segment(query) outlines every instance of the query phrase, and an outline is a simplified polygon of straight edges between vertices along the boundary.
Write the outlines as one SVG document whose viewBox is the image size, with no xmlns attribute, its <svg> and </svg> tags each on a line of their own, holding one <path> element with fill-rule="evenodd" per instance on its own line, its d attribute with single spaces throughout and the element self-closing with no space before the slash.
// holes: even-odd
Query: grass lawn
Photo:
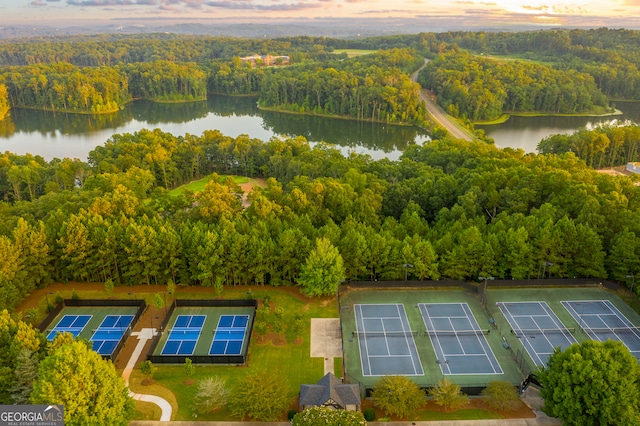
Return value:
<svg viewBox="0 0 640 426">
<path fill-rule="evenodd" d="M 472 409 L 460 409 L 455 411 L 447 412 L 426 410 L 418 410 L 415 420 L 426 421 L 443 420 L 467 420 L 490 419 L 501 418 L 495 413 L 489 410 L 470 408 Z"/>
<path fill-rule="evenodd" d="M 186 190 L 189 190 L 195 193 L 197 193 L 203 190 L 205 185 L 211 180 L 211 175 L 195 181 L 194 181 L 176 188 L 168 192 L 170 195 L 177 196 L 181 194 Z M 235 183 L 238 184 L 243 184 L 249 182 L 249 178 L 244 176 L 232 176 Z M 225 177 L 225 175 L 220 175 L 220 177 Z"/>
<path fill-rule="evenodd" d="M 359 56 L 371 54 L 376 52 L 376 50 L 356 49 L 336 49 L 332 52 L 336 54 L 346 53 L 349 58 L 351 58 Z"/>
<path fill-rule="evenodd" d="M 189 377 L 185 374 L 183 365 L 156 365 L 159 369 L 154 376 L 155 386 L 162 386 L 176 397 L 178 408 L 174 420 L 241 420 L 233 417 L 226 409 L 195 417 L 191 410 L 200 380 L 212 376 L 224 378 L 229 389 L 233 389 L 238 380 L 248 374 L 263 371 L 277 371 L 289 385 L 289 395 L 293 406 L 301 384 L 315 383 L 324 375 L 322 358 L 310 358 L 310 319 L 320 317 L 338 317 L 337 306 L 334 299 L 306 299 L 290 289 L 283 291 L 275 288 L 263 287 L 252 287 L 252 296 L 261 301 L 268 292 L 272 309 L 279 306 L 285 309 L 284 324 L 292 324 L 296 313 L 301 314 L 304 319 L 302 332 L 298 335 L 289 330 L 274 340 L 275 335 L 257 336 L 254 330 L 249 349 L 247 366 L 197 365 L 192 384 L 187 381 Z M 133 380 L 142 377 L 137 370 L 132 376 L 132 390 L 139 393 L 156 393 L 141 384 L 139 380 Z M 238 289 L 232 288 L 223 292 L 223 297 L 228 299 L 247 298 L 246 288 Z M 178 293 L 178 298 L 188 299 L 207 298 L 202 292 L 187 294 L 188 288 L 182 288 Z M 212 294 L 209 289 L 208 298 Z M 282 420 L 286 420 L 285 412 Z"/>
<path fill-rule="evenodd" d="M 297 409 L 297 398 L 301 384 L 315 383 L 324 375 L 322 358 L 310 358 L 310 318 L 338 318 L 338 309 L 335 298 L 313 299 L 300 295 L 296 288 L 284 287 L 277 288 L 262 286 L 226 287 L 221 296 L 226 299 L 240 299 L 252 297 L 261 301 L 268 295 L 272 310 L 278 306 L 284 309 L 283 321 L 288 327 L 282 335 L 270 334 L 259 336 L 254 331 L 250 345 L 247 365 L 239 366 L 209 365 L 196 365 L 195 372 L 192 378 L 185 373 L 183 365 L 159 365 L 152 384 L 142 385 L 143 376 L 137 368 L 130 376 L 130 387 L 133 392 L 158 395 L 169 401 L 174 410 L 173 420 L 181 421 L 206 420 L 215 421 L 240 421 L 226 409 L 204 415 L 195 416 L 192 409 L 199 382 L 206 377 L 213 376 L 224 378 L 231 392 L 238 380 L 246 375 L 262 371 L 277 371 L 288 384 L 288 393 L 292 409 Z M 51 284 L 48 288 L 35 290 L 22 306 L 21 310 L 36 307 L 43 312 L 46 305 L 46 296 L 52 299 L 58 290 L 64 298 L 70 298 L 74 288 L 81 299 L 100 298 L 144 298 L 150 306 L 151 316 L 163 310 L 153 307 L 154 294 L 166 291 L 166 286 L 143 285 L 132 287 L 116 287 L 112 295 L 105 295 L 102 284 L 96 283 Z M 506 415 L 489 410 L 484 406 L 473 403 L 461 410 L 446 412 L 428 404 L 416 414 L 415 420 L 453 420 L 502 418 Z M 209 299 L 217 296 L 211 288 L 178 286 L 176 293 L 179 299 Z M 160 409 L 155 405 L 136 401 L 135 420 L 157 420 L 160 416 Z M 296 334 L 291 327 L 297 314 L 303 317 L 302 331 Z M 343 360 L 337 357 L 333 362 L 339 376 Z M 286 412 L 282 412 L 281 421 L 286 421 Z M 363 401 L 367 406 L 372 401 Z"/>
</svg>

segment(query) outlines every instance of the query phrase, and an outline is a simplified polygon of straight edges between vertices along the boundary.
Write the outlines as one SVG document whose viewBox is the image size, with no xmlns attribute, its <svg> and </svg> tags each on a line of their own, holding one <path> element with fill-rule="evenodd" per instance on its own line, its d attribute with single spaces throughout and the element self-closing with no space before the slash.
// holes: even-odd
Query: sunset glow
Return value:
<svg viewBox="0 0 640 426">
<path fill-rule="evenodd" d="M 636 16 L 640 16 L 640 2 L 633 0 L 563 0 L 550 2 L 543 0 L 380 0 L 153 0 L 0 0 L 0 14 L 4 25 L 13 24 L 75 22 L 127 20 L 131 22 L 154 20 L 214 20 L 297 19 L 362 18 L 431 18 L 456 17 L 476 25 L 515 24 L 519 23 L 569 25 L 639 27 Z"/>
</svg>

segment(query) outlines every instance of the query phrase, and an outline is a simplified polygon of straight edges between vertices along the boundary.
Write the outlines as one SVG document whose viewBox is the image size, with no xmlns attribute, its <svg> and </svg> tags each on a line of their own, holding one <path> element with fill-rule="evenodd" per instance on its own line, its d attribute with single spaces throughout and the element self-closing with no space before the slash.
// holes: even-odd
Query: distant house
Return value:
<svg viewBox="0 0 640 426">
<path fill-rule="evenodd" d="M 328 373 L 314 385 L 300 385 L 300 411 L 315 406 L 320 406 L 351 411 L 360 411 L 361 407 L 361 403 L 359 386 L 355 384 L 343 384 L 341 380 L 331 373 Z"/>
<path fill-rule="evenodd" d="M 284 65 L 289 65 L 290 61 L 290 56 L 282 56 L 260 55 L 255 54 L 247 57 L 240 58 L 243 63 L 249 63 L 252 67 L 261 66 Z"/>
</svg>

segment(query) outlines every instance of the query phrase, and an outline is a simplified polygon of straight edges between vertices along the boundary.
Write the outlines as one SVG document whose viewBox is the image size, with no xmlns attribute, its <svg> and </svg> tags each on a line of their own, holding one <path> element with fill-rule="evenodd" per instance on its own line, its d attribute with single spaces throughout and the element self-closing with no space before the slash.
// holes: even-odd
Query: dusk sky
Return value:
<svg viewBox="0 0 640 426">
<path fill-rule="evenodd" d="M 559 0 L 553 1 L 539 0 L 365 0 L 0 0 L 0 25 L 47 23 L 51 25 L 71 25 L 75 22 L 85 24 L 90 21 L 99 20 L 103 22 L 126 20 L 130 23 L 137 21 L 162 20 L 203 20 L 224 19 L 233 20 L 349 18 L 427 18 L 441 19 L 457 17 L 477 25 L 513 24 L 568 25 L 624 27 L 638 27 L 640 12 L 640 0 Z"/>
</svg>

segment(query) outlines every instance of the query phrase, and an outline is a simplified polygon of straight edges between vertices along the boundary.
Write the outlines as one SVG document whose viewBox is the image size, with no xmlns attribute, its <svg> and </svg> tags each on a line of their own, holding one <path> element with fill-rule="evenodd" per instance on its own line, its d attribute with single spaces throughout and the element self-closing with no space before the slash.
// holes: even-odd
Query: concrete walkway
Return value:
<svg viewBox="0 0 640 426">
<path fill-rule="evenodd" d="M 367 425 L 384 426 L 538 426 L 557 426 L 563 424 L 557 419 L 548 417 L 540 411 L 541 401 L 536 389 L 530 386 L 522 399 L 533 409 L 537 418 L 521 419 L 460 420 L 448 421 L 415 421 L 393 422 L 368 422 Z M 335 374 L 333 357 L 342 357 L 342 349 L 340 323 L 339 318 L 311 318 L 310 357 L 324 357 L 324 375 L 330 372 Z M 162 416 L 161 421 L 130 421 L 130 426 L 167 426 L 178 423 L 182 426 L 245 426 L 253 424 L 258 426 L 290 426 L 290 422 L 277 422 L 191 421 L 171 422 L 171 406 L 166 400 L 152 395 L 145 395 L 131 394 L 134 398 L 155 403 L 162 408 Z M 151 329 L 144 329 L 138 334 L 139 343 L 122 375 L 128 383 L 129 376 L 147 340 L 152 338 Z"/>
<path fill-rule="evenodd" d="M 129 385 L 129 379 L 132 372 L 142 351 L 148 340 L 153 339 L 155 331 L 153 328 L 144 328 L 139 332 L 132 332 L 131 336 L 137 336 L 138 342 L 122 374 L 126 384 Z M 172 412 L 172 408 L 168 401 L 158 396 L 152 395 L 134 393 L 130 391 L 130 396 L 136 400 L 153 403 L 159 406 L 162 412 L 160 422 L 168 422 L 171 420 Z M 159 422 L 151 422 L 154 424 Z"/>
<path fill-rule="evenodd" d="M 324 358 L 324 374 L 331 373 L 335 375 L 334 366 L 334 357 L 342 357 L 342 346 L 340 326 L 340 318 L 311 318 L 310 346 L 310 357 L 320 357 Z M 343 372 L 338 372 L 337 377 L 341 377 Z"/>
</svg>

